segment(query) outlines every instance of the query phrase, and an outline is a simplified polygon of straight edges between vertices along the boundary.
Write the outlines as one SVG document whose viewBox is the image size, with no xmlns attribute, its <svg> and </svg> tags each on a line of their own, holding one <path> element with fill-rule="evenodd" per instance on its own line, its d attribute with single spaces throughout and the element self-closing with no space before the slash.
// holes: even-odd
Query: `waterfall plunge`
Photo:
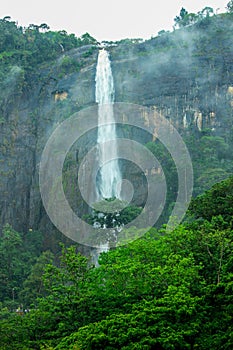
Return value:
<svg viewBox="0 0 233 350">
<path fill-rule="evenodd" d="M 99 52 L 96 71 L 96 101 L 98 104 L 98 132 L 97 141 L 99 156 L 99 164 L 104 164 L 100 170 L 99 178 L 97 182 L 97 197 L 100 199 L 117 197 L 115 198 L 120 198 L 120 191 L 121 175 L 118 162 L 117 155 L 116 128 L 114 117 L 113 105 L 114 101 L 114 84 L 108 52 L 102 48 Z M 103 143 L 111 140 L 111 144 L 107 147 Z M 110 161 L 109 159 L 115 159 Z"/>
</svg>

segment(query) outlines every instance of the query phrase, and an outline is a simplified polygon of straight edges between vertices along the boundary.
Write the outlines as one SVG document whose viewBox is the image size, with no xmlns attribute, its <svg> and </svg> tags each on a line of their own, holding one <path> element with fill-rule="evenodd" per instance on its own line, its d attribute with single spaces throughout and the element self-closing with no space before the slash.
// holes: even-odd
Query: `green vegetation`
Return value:
<svg viewBox="0 0 233 350">
<path fill-rule="evenodd" d="M 19 70 L 23 76 L 23 83 L 24 89 L 35 78 L 36 72 L 36 68 L 40 65 L 44 64 L 48 66 L 51 62 L 66 52 L 72 49 L 87 45 L 96 45 L 97 41 L 87 33 L 78 38 L 73 34 L 67 34 L 66 30 L 58 31 L 50 31 L 48 25 L 44 23 L 39 26 L 32 24 L 25 28 L 18 26 L 16 22 L 12 21 L 10 17 L 5 17 L 0 20 L 0 77 L 4 78 L 5 75 L 10 73 L 13 68 Z M 73 65 L 77 69 L 77 63 L 73 62 L 67 62 L 68 58 L 64 58 L 63 67 L 64 68 L 68 67 L 68 72 Z"/>
<path fill-rule="evenodd" d="M 227 5 L 227 11 L 231 13 L 233 12 L 233 1 L 232 0 L 228 2 Z"/>
<path fill-rule="evenodd" d="M 205 130 L 198 135 L 184 135 L 184 139 L 191 155 L 194 172 L 194 189 L 193 193 L 195 197 L 208 189 L 216 183 L 230 176 L 233 172 L 232 163 L 233 159 L 229 144 L 225 141 L 223 137 L 205 134 Z"/>
<path fill-rule="evenodd" d="M 166 222 L 178 194 L 177 173 L 172 158 L 159 141 L 149 142 L 145 145 L 158 159 L 165 173 L 168 191 L 165 209 L 161 217 L 160 228 L 153 228 L 142 237 L 131 243 L 118 247 L 100 255 L 98 268 L 93 266 L 91 259 L 79 253 L 81 247 L 64 245 L 54 253 L 44 248 L 44 235 L 31 229 L 21 233 L 6 225 L 0 238 L 0 350 L 43 350 L 67 349 L 90 350 L 136 349 L 141 350 L 196 350 L 231 350 L 233 346 L 233 261 L 232 257 L 233 239 L 232 231 L 233 219 L 233 177 L 216 184 L 203 194 L 204 190 L 233 173 L 233 156 L 231 151 L 233 143 L 230 97 L 228 90 L 232 85 L 232 40 L 229 24 L 232 20 L 232 0 L 227 5 L 228 13 L 220 16 L 213 15 L 213 10 L 207 7 L 197 14 L 190 14 L 183 8 L 175 20 L 177 30 L 172 33 L 161 31 L 158 37 L 142 44 L 140 39 L 126 39 L 117 43 L 118 47 L 113 49 L 113 56 L 134 54 L 142 59 L 142 66 L 128 67 L 130 75 L 139 80 L 142 74 L 151 75 L 151 71 L 146 72 L 149 55 L 157 63 L 158 54 L 162 54 L 159 59 L 166 62 L 167 52 L 171 53 L 173 65 L 161 64 L 154 70 L 156 86 L 150 86 L 152 105 L 162 96 L 163 112 L 171 107 L 177 111 L 176 120 L 179 124 L 184 111 L 184 101 L 176 97 L 175 106 L 169 106 L 175 93 L 169 89 L 183 88 L 185 98 L 194 101 L 203 114 L 203 124 L 209 117 L 211 129 L 198 129 L 193 117 L 198 110 L 187 104 L 187 120 L 192 121 L 187 129 L 179 130 L 190 152 L 194 169 L 194 196 L 184 222 L 168 235 L 161 223 Z M 46 24 L 31 25 L 27 28 L 19 27 L 7 17 L 0 21 L 0 74 L 2 89 L 0 111 L 0 127 L 5 127 L 8 106 L 19 96 L 23 95 L 43 69 L 49 69 L 53 61 L 60 60 L 58 78 L 80 71 L 82 64 L 67 52 L 83 45 L 88 46 L 82 57 L 89 58 L 97 41 L 86 32 L 80 39 L 63 31 L 52 32 Z M 97 204 L 92 216 L 86 217 L 89 223 L 112 228 L 126 223 L 140 214 L 141 208 L 132 206 L 123 208 L 124 203 L 116 203 L 115 213 L 101 214 L 114 205 L 112 199 Z M 76 183 L 69 181 L 76 178 L 77 160 L 68 154 L 64 167 L 64 189 L 71 192 L 75 199 Z M 13 142 L 4 135 L 1 149 L 4 156 L 14 151 Z M 67 109 L 57 121 L 71 114 L 73 108 L 68 99 L 54 104 L 58 109 L 67 104 Z M 0 175 L 14 178 L 14 171 L 3 168 Z M 48 232 L 47 239 L 54 248 L 58 240 Z M 39 117 L 39 111 L 35 110 L 31 115 L 34 125 Z M 174 64 L 181 84 L 177 86 Z M 134 237 L 140 236 L 139 230 L 132 228 L 135 232 Z M 186 59 L 190 59 L 193 63 L 185 67 Z M 16 137 L 12 126 L 11 140 Z M 217 131 L 220 118 L 222 130 Z M 10 91 L 9 97 L 5 98 L 5 91 Z M 166 90 L 167 76 L 170 88 Z M 190 71 L 187 79 L 186 71 L 190 66 Z M 210 101 L 205 97 L 214 96 Z M 156 96 L 156 87 L 160 90 Z M 140 94 L 134 94 L 138 100 Z"/>
<path fill-rule="evenodd" d="M 152 229 L 143 237 L 128 245 L 101 254 L 98 268 L 93 267 L 88 259 L 77 252 L 76 247 L 63 248 L 59 261 L 46 264 L 52 257 L 47 253 L 38 258 L 24 284 L 24 292 L 30 286 L 34 301 L 24 293 L 25 302 L 23 307 L 30 308 L 29 312 L 11 312 L 7 301 L 1 308 L 0 349 L 18 349 L 130 349 L 229 349 L 233 348 L 232 270 L 233 266 L 232 254 L 233 242 L 232 229 L 233 177 L 213 186 L 209 191 L 193 200 L 185 222 L 169 234 L 164 234 L 163 228 L 159 231 Z M 2 238 L 2 247 L 7 237 L 12 248 L 21 244 L 20 236 L 7 226 L 5 230 L 5 238 Z M 43 282 L 44 294 L 31 286 L 41 284 L 41 269 L 44 265 Z"/>
<path fill-rule="evenodd" d="M 99 202 L 93 204 L 94 209 L 93 210 L 92 215 L 86 215 L 85 218 L 90 225 L 103 228 L 104 227 L 109 228 L 120 227 L 132 221 L 141 213 L 142 209 L 136 206 L 131 205 L 131 206 L 127 205 L 127 202 L 122 201 L 116 198 L 109 198 L 111 199 L 106 199 Z"/>
<path fill-rule="evenodd" d="M 26 280 L 34 271 L 30 269 L 36 262 L 42 251 L 42 235 L 38 232 L 30 230 L 27 234 L 20 234 L 14 230 L 10 225 L 6 225 L 3 230 L 3 234 L 0 238 L 0 274 L 1 278 L 0 295 L 0 300 L 4 301 L 4 305 L 8 306 L 10 309 L 15 308 L 23 296 L 24 283 L 27 284 Z"/>
<path fill-rule="evenodd" d="M 192 13 L 188 13 L 188 11 L 182 7 L 181 12 L 180 10 L 180 15 L 175 17 L 174 22 L 175 20 L 175 27 L 179 27 L 178 28 L 187 26 L 192 25 L 207 18 L 207 19 L 214 14 L 213 8 L 209 7 L 206 7 L 202 10 L 197 13 L 198 14 Z"/>
</svg>

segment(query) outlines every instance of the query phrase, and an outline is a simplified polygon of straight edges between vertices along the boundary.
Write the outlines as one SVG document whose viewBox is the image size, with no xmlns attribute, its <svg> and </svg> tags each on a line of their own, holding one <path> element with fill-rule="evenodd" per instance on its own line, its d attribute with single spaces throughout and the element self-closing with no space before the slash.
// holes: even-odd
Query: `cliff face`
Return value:
<svg viewBox="0 0 233 350">
<path fill-rule="evenodd" d="M 2 92 L 2 112 L 0 128 L 0 159 L 1 165 L 0 188 L 0 220 L 1 226 L 9 222 L 16 230 L 26 231 L 30 228 L 39 229 L 43 227 L 43 231 L 51 228 L 42 206 L 38 181 L 38 173 L 41 154 L 46 143 L 53 130 L 65 119 L 80 109 L 93 104 L 95 100 L 94 82 L 95 76 L 95 67 L 97 55 L 97 49 L 90 53 L 90 47 L 72 50 L 68 55 L 63 55 L 58 61 L 53 63 L 50 68 L 42 69 L 35 75 L 35 81 L 31 82 L 31 88 L 23 92 L 22 81 L 19 67 L 15 67 L 17 74 L 13 73 L 5 78 L 5 88 Z M 73 62 L 82 63 L 82 68 L 77 71 L 73 65 L 69 74 L 69 64 L 73 64 Z"/>
<path fill-rule="evenodd" d="M 141 105 L 152 106 L 158 110 L 179 129 L 198 129 L 199 131 L 209 128 L 219 134 L 227 136 L 232 120 L 233 90 L 233 77 L 232 26 L 230 19 L 218 17 L 210 19 L 196 26 L 178 30 L 172 33 L 164 34 L 149 41 L 133 47 L 122 46 L 112 50 L 113 72 L 115 76 L 116 94 L 116 100 L 136 103 Z"/>
<path fill-rule="evenodd" d="M 233 46 L 232 25 L 230 19 L 218 17 L 210 19 L 197 26 L 179 30 L 169 34 L 165 34 L 140 44 L 122 44 L 109 48 L 116 91 L 116 101 L 133 103 L 154 108 L 168 118 L 183 135 L 195 135 L 197 141 L 208 128 L 208 136 L 222 136 L 227 144 L 231 146 L 233 138 L 232 119 L 233 97 Z M 76 112 L 95 103 L 95 72 L 98 48 L 83 47 L 64 54 L 55 62 L 45 68 L 41 67 L 35 74 L 35 78 L 30 83 L 30 89 L 24 86 L 23 72 L 20 67 L 14 66 L 1 84 L 0 151 L 1 174 L 0 179 L 0 222 L 1 226 L 8 222 L 17 230 L 26 232 L 30 228 L 39 229 L 50 234 L 52 226 L 43 208 L 38 185 L 38 170 L 41 154 L 49 137 L 58 124 Z M 75 175 L 77 161 L 77 155 L 75 149 L 70 157 L 73 167 L 67 171 L 67 179 Z M 146 143 L 150 140 L 140 135 L 133 135 L 134 130 L 127 135 Z M 72 193 L 71 182 L 65 180 L 68 192 Z M 228 168 L 228 173 L 233 170 Z M 91 139 L 87 142 L 93 143 Z"/>
</svg>

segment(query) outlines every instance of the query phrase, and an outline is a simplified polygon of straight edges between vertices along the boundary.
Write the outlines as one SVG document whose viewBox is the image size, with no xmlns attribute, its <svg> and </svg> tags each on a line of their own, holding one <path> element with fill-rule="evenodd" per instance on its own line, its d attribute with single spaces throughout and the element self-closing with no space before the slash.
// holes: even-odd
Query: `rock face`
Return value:
<svg viewBox="0 0 233 350">
<path fill-rule="evenodd" d="M 199 28 L 193 31 L 187 31 L 181 30 L 177 32 L 152 39 L 148 42 L 140 44 L 132 48 L 122 47 L 119 50 L 112 48 L 113 71 L 116 89 L 116 100 L 139 104 L 156 108 L 179 129 L 183 129 L 185 120 L 185 128 L 202 130 L 208 128 L 217 128 L 219 134 L 224 135 L 228 133 L 232 115 L 232 75 L 233 71 L 232 64 L 232 50 L 229 50 L 228 44 L 232 45 L 232 41 L 229 37 L 223 42 L 219 43 L 218 38 L 210 38 L 214 33 L 206 34 Z M 211 43 L 210 39 L 215 41 Z"/>
<path fill-rule="evenodd" d="M 26 232 L 29 228 L 40 229 L 51 229 L 51 225 L 43 209 L 39 190 L 38 177 L 39 164 L 42 151 L 49 137 L 58 124 L 82 108 L 95 103 L 95 68 L 97 53 L 96 49 L 86 58 L 89 47 L 75 50 L 63 56 L 48 69 L 41 69 L 32 85 L 31 90 L 22 92 L 20 71 L 14 75 L 12 71 L 11 84 L 7 84 L 4 94 L 4 100 L 2 104 L 2 117 L 0 127 L 0 147 L 1 151 L 0 158 L 1 166 L 0 189 L 0 222 L 2 227 L 5 223 L 9 223 L 17 230 Z M 73 61 L 82 62 L 82 68 L 78 71 L 73 71 L 67 74 L 63 67 L 63 62 L 68 58 Z"/>
<path fill-rule="evenodd" d="M 227 20 L 219 18 L 192 28 L 178 30 L 173 33 L 162 35 L 143 43 L 127 45 L 122 44 L 109 48 L 114 79 L 116 102 L 133 103 L 153 108 L 170 120 L 181 133 L 197 134 L 207 129 L 214 135 L 222 135 L 230 146 L 233 138 L 232 119 L 233 97 L 233 38 L 231 28 Z M 28 90 L 23 87 L 21 67 L 13 67 L 10 75 L 6 77 L 2 84 L 0 127 L 0 227 L 9 222 L 16 230 L 26 232 L 31 228 L 47 232 L 47 240 L 53 227 L 43 208 L 38 185 L 38 170 L 41 154 L 49 137 L 57 125 L 77 111 L 95 104 L 95 72 L 98 48 L 84 47 L 64 54 L 48 68 L 41 68 Z M 77 197 L 72 198 L 72 182 L 68 180 L 76 177 L 76 165 L 70 168 L 68 163 L 78 164 L 84 152 L 81 146 L 79 155 L 75 146 L 67 162 L 67 176 L 64 180 L 71 197 L 71 204 L 77 207 Z M 137 130 L 130 130 L 126 136 L 142 142 L 152 141 L 146 135 L 137 134 Z M 87 144 L 94 144 L 93 135 L 89 139 Z M 79 63 L 79 68 L 75 69 L 74 62 Z"/>
</svg>

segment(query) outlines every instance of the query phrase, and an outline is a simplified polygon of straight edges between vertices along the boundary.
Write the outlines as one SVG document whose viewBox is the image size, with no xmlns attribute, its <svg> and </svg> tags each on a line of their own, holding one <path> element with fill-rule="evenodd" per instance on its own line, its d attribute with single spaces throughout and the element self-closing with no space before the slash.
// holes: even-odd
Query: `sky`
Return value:
<svg viewBox="0 0 233 350">
<path fill-rule="evenodd" d="M 216 13 L 226 12 L 224 11 L 229 0 L 167 0 L 160 1 L 152 0 L 117 0 L 113 1 L 109 0 L 63 0 L 19 0 L 1 0 L 0 11 L 0 18 L 9 16 L 20 25 L 24 27 L 30 24 L 40 24 L 45 23 L 49 26 L 51 30 L 66 30 L 69 34 L 74 33 L 78 37 L 87 32 L 99 41 L 107 40 L 111 40 L 115 41 L 127 38 L 138 38 L 149 39 L 157 35 L 160 30 L 171 30 L 174 23 L 174 19 L 179 13 L 183 6 L 187 11 L 196 13 L 207 6 L 212 7 Z"/>
</svg>

